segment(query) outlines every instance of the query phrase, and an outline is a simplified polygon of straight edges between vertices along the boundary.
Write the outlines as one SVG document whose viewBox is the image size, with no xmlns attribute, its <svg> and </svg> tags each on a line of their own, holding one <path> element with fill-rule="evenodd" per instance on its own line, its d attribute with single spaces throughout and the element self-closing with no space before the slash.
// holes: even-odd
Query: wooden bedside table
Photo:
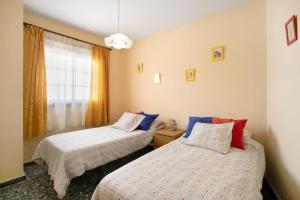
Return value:
<svg viewBox="0 0 300 200">
<path fill-rule="evenodd" d="M 156 131 L 155 130 L 154 139 L 154 148 L 157 148 L 162 146 L 180 137 L 185 131 L 180 129 L 178 129 L 175 131 L 174 131 L 167 129 L 161 129 Z"/>
</svg>

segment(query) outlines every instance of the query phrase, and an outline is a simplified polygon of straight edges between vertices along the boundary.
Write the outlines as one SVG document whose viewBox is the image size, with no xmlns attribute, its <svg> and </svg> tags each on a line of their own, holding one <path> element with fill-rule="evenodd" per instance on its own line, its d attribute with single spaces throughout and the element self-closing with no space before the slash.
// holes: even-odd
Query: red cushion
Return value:
<svg viewBox="0 0 300 200">
<path fill-rule="evenodd" d="M 231 146 L 234 147 L 241 149 L 244 149 L 243 136 L 243 129 L 245 128 L 247 121 L 246 119 L 235 120 L 233 119 L 225 119 L 217 118 L 213 117 L 212 119 L 212 123 L 215 124 L 220 124 L 225 123 L 234 122 L 234 125 L 232 131 L 232 139 Z"/>
</svg>

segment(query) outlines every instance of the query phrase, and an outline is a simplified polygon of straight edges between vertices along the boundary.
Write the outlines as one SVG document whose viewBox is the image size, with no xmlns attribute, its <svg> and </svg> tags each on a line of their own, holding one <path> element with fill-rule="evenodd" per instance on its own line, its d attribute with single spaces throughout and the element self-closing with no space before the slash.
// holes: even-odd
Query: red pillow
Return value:
<svg viewBox="0 0 300 200">
<path fill-rule="evenodd" d="M 231 119 L 225 119 L 217 118 L 213 117 L 212 119 L 212 123 L 215 124 L 220 124 L 225 123 L 234 122 L 234 125 L 232 131 L 232 139 L 231 146 L 234 147 L 245 150 L 244 149 L 243 136 L 243 129 L 245 128 L 247 121 L 246 119 L 237 120 Z"/>
</svg>

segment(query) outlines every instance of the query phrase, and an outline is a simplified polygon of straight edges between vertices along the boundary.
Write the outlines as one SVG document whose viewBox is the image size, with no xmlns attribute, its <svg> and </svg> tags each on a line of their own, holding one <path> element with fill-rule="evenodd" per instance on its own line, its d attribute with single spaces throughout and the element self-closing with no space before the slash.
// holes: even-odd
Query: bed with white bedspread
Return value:
<svg viewBox="0 0 300 200">
<path fill-rule="evenodd" d="M 180 138 L 126 165 L 106 176 L 98 185 L 91 200 L 185 200 L 262 200 L 261 190 L 265 167 L 265 160 L 264 151 L 262 145 L 251 139 L 248 140 L 244 150 L 231 147 L 229 152 L 225 154 L 218 153 L 204 148 L 189 146 L 183 142 L 184 138 Z"/>
<path fill-rule="evenodd" d="M 48 137 L 41 141 L 36 150 L 33 156 L 33 160 L 40 164 L 42 160 L 48 165 L 48 173 L 54 181 L 54 188 L 57 193 L 59 198 L 62 198 L 65 194 L 68 186 L 72 178 L 82 175 L 86 171 L 97 167 L 127 155 L 145 147 L 152 141 L 153 135 L 152 131 L 147 131 L 137 130 L 129 133 L 113 128 L 109 126 L 94 128 L 60 134 Z"/>
</svg>

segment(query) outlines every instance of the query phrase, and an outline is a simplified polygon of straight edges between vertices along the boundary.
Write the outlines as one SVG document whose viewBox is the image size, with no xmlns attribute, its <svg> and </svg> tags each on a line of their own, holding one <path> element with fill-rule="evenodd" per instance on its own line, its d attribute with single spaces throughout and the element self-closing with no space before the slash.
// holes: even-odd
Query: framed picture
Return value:
<svg viewBox="0 0 300 200">
<path fill-rule="evenodd" d="M 137 72 L 139 73 L 143 73 L 143 63 L 139 63 L 137 66 Z"/>
<path fill-rule="evenodd" d="M 185 81 L 188 82 L 194 82 L 195 80 L 195 71 L 197 70 L 193 69 L 186 69 L 185 72 Z"/>
<path fill-rule="evenodd" d="M 224 60 L 224 46 L 217 46 L 219 47 L 214 47 L 212 50 L 212 61 L 219 61 Z"/>
<path fill-rule="evenodd" d="M 294 14 L 286 23 L 285 25 L 286 35 L 287 44 L 288 46 L 295 42 L 298 38 L 297 25 L 297 18 Z"/>
</svg>

